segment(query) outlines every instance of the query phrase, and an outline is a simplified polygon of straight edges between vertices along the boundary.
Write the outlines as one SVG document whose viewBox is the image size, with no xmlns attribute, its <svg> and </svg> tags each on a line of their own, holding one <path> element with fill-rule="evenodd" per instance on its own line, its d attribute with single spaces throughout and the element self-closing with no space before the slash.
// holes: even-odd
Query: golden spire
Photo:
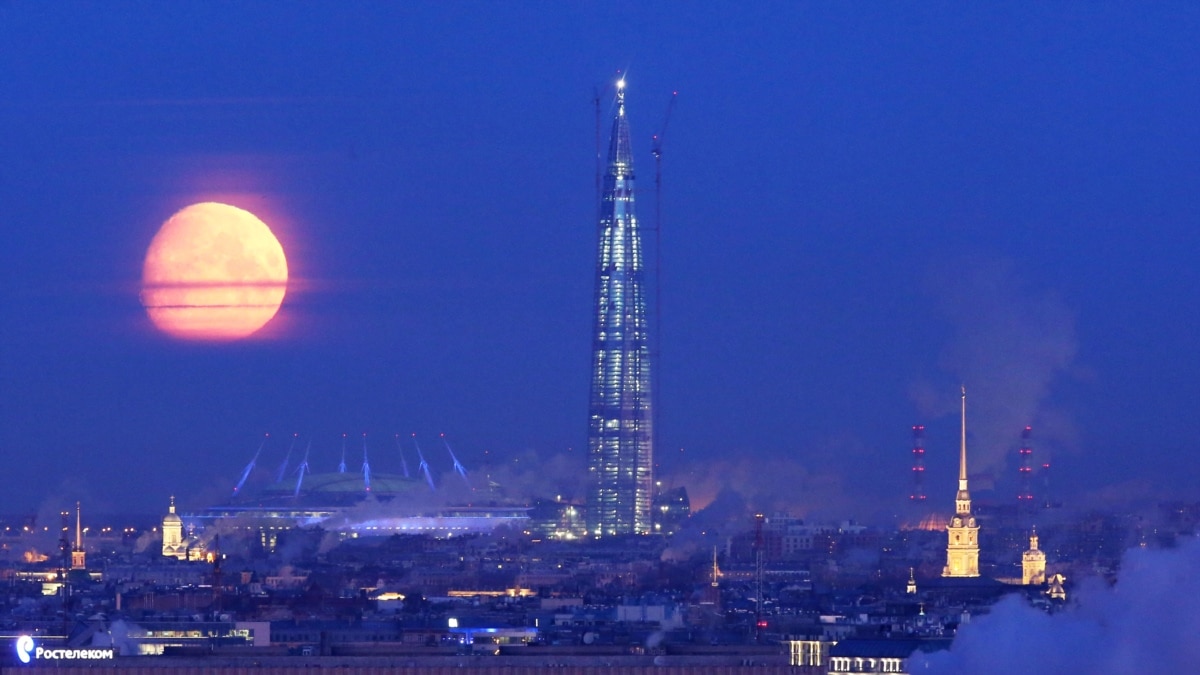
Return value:
<svg viewBox="0 0 1200 675">
<path fill-rule="evenodd" d="M 75 543 L 71 551 L 71 570 L 79 570 L 86 569 L 86 554 L 84 550 L 82 539 L 81 510 L 81 503 L 77 501 L 76 506 L 76 522 Z"/>
<path fill-rule="evenodd" d="M 979 577 L 979 561 L 978 523 L 972 515 L 971 497 L 968 488 L 966 433 L 966 394 L 964 385 L 961 391 L 961 431 L 959 485 L 955 500 L 955 514 L 947 528 L 947 563 L 943 571 L 942 577 Z"/>
<path fill-rule="evenodd" d="M 961 434 L 960 457 L 960 467 L 959 476 L 960 490 L 967 490 L 967 465 L 966 442 L 966 403 L 965 386 L 962 386 L 961 407 Z"/>
<path fill-rule="evenodd" d="M 971 499 L 968 487 L 967 456 L 966 431 L 966 401 L 965 386 L 963 386 L 961 404 L 961 428 L 960 461 L 958 488 L 956 499 L 956 514 L 963 516 L 969 516 L 971 512 Z"/>
<path fill-rule="evenodd" d="M 1036 525 L 1033 525 L 1030 537 L 1030 551 L 1038 551 L 1039 540 L 1036 530 Z"/>
<path fill-rule="evenodd" d="M 169 511 L 170 515 L 175 513 L 175 498 L 173 494 L 170 498 Z"/>
</svg>

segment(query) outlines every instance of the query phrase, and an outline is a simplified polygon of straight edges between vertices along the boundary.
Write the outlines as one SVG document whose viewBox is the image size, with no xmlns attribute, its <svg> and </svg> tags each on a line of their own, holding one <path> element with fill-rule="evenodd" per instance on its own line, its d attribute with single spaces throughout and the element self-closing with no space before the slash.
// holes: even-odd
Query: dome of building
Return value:
<svg viewBox="0 0 1200 675">
<path fill-rule="evenodd" d="M 162 521 L 164 525 L 173 524 L 182 524 L 182 520 L 176 512 L 176 509 L 173 495 L 170 500 L 169 513 L 163 517 Z"/>
</svg>

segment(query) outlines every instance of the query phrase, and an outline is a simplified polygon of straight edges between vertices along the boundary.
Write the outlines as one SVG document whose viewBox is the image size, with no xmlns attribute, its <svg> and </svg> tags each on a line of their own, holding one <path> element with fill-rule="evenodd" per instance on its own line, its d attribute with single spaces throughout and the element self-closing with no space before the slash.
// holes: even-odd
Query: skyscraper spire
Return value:
<svg viewBox="0 0 1200 675">
<path fill-rule="evenodd" d="M 614 117 L 598 218 L 598 249 L 595 278 L 594 323 L 589 414 L 587 531 L 593 536 L 651 532 L 652 448 L 651 387 L 643 256 L 640 232 L 634 209 L 633 156 L 625 104 L 625 79 L 616 82 L 617 111 Z"/>
</svg>

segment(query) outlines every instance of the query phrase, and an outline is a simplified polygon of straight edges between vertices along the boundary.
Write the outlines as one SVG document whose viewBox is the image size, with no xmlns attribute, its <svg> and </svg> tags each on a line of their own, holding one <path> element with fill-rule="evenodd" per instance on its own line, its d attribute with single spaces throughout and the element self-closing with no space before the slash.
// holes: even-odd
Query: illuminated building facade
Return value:
<svg viewBox="0 0 1200 675">
<path fill-rule="evenodd" d="M 587 500 L 586 524 L 589 536 L 602 536 L 652 532 L 652 449 L 651 386 L 643 255 L 640 232 L 634 210 L 634 179 L 630 133 L 626 115 L 624 79 L 617 83 L 617 110 L 613 123 L 599 214 L 589 417 Z"/>
<path fill-rule="evenodd" d="M 423 496 L 431 494 L 425 482 L 419 478 L 380 472 L 370 474 L 369 490 L 364 473 L 340 472 L 305 474 L 302 485 L 288 481 L 274 483 L 232 502 L 181 515 L 183 533 L 178 554 L 190 559 L 206 555 L 205 545 L 211 534 L 219 531 L 256 533 L 265 551 L 274 551 L 280 534 L 287 530 L 321 529 L 342 538 L 403 535 L 420 535 L 442 538 L 491 533 L 496 527 L 507 526 L 522 530 L 529 529 L 530 507 L 497 503 L 498 497 L 484 490 L 475 493 L 486 497 L 487 506 L 438 505 L 439 499 L 425 500 Z M 164 518 L 164 543 L 168 525 Z"/>
<path fill-rule="evenodd" d="M 1047 581 L 1048 588 L 1046 592 L 1047 596 L 1053 600 L 1065 601 L 1067 596 L 1065 588 L 1065 584 L 1066 578 L 1061 574 L 1056 573 L 1050 577 Z"/>
<path fill-rule="evenodd" d="M 1035 528 L 1030 535 L 1030 549 L 1022 553 L 1022 585 L 1043 585 L 1046 581 L 1046 555 L 1044 551 L 1039 550 L 1039 540 Z"/>
<path fill-rule="evenodd" d="M 961 414 L 961 435 L 958 489 L 956 496 L 956 512 L 948 527 L 947 562 L 942 577 L 979 577 L 979 527 L 972 511 L 971 499 L 968 487 L 966 437 L 965 388 L 962 393 Z"/>
<path fill-rule="evenodd" d="M 84 548 L 82 537 L 83 530 L 81 523 L 81 504 L 77 501 L 76 508 L 76 516 L 75 539 L 74 545 L 71 551 L 71 570 L 82 570 L 86 568 L 86 552 Z"/>
<path fill-rule="evenodd" d="M 654 515 L 654 532 L 660 534 L 673 534 L 681 528 L 684 523 L 691 515 L 689 498 L 685 487 L 682 486 L 657 492 L 652 502 Z"/>
<path fill-rule="evenodd" d="M 180 559 L 187 559 L 187 550 L 183 538 L 183 527 L 182 520 L 177 512 L 173 495 L 170 500 L 169 513 L 162 519 L 162 556 L 173 557 Z"/>
<path fill-rule="evenodd" d="M 572 503 L 559 500 L 537 499 L 529 512 L 527 527 L 536 536 L 551 539 L 571 540 L 586 536 L 585 510 Z"/>
</svg>

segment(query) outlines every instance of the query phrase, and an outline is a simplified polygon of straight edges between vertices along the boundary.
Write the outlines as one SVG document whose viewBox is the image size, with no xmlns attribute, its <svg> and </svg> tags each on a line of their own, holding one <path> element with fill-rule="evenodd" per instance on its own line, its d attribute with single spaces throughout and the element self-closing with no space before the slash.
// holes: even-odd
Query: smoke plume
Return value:
<svg viewBox="0 0 1200 675">
<path fill-rule="evenodd" d="M 958 412 L 958 383 L 965 385 L 968 396 L 968 426 L 971 437 L 972 471 L 992 471 L 1003 467 L 1006 452 L 1016 447 L 1022 428 L 1033 424 L 1038 447 L 1070 448 L 1076 444 L 1076 432 L 1070 417 L 1052 404 L 1052 385 L 1071 367 L 1077 348 L 1074 314 L 1058 294 L 1031 289 L 1010 263 L 977 262 L 955 269 L 953 275 L 934 275 L 929 285 L 939 300 L 939 308 L 954 331 L 940 357 L 939 366 L 956 381 L 918 382 L 912 389 L 913 398 L 923 416 L 942 417 Z"/>
<path fill-rule="evenodd" d="M 1032 675 L 1067 673 L 1091 673 L 1097 675 L 1119 675 L 1136 672 L 1196 672 L 1200 667 L 1200 643 L 1194 638 L 1200 631 L 1200 607 L 1194 598 L 1200 597 L 1200 540 L 1191 539 L 1174 549 L 1132 549 L 1124 555 L 1117 582 L 1111 586 L 1099 578 L 1089 579 L 1080 585 L 1067 609 L 1051 616 L 1013 595 L 998 603 L 990 613 L 962 627 L 949 651 L 914 657 L 910 669 L 913 673 L 973 673 L 981 675 L 1017 673 Z"/>
<path fill-rule="evenodd" d="M 821 473 L 799 462 L 786 460 L 754 461 L 747 458 L 740 461 L 721 460 L 697 462 L 675 480 L 687 488 L 693 511 L 708 511 L 708 517 L 718 521 L 751 517 L 756 512 L 767 514 L 783 511 L 798 517 L 816 516 L 844 518 L 851 501 L 842 488 L 840 473 Z"/>
</svg>

